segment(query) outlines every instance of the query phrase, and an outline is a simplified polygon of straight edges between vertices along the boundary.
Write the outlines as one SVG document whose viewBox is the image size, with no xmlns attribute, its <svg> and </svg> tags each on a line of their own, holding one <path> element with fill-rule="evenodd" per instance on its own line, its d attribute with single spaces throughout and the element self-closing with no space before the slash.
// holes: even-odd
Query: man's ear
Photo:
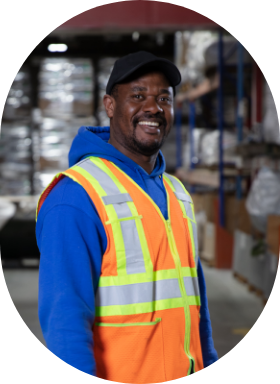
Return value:
<svg viewBox="0 0 280 384">
<path fill-rule="evenodd" d="M 114 107 L 114 98 L 111 96 L 106 94 L 103 98 L 103 102 L 108 118 L 112 118 L 113 117 Z"/>
</svg>

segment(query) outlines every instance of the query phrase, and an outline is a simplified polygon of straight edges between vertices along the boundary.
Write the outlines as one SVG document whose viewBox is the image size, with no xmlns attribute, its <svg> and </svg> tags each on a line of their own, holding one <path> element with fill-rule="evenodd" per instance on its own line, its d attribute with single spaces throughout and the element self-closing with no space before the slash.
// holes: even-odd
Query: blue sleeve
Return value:
<svg viewBox="0 0 280 384">
<path fill-rule="evenodd" d="M 199 284 L 201 301 L 200 316 L 200 335 L 204 367 L 206 367 L 218 360 L 218 356 L 213 343 L 211 323 L 206 292 L 206 286 L 203 272 L 200 260 L 198 260 L 198 265 L 197 269 Z"/>
<path fill-rule="evenodd" d="M 95 294 L 100 276 L 102 256 L 105 251 L 107 243 L 105 232 L 94 206 L 81 186 L 66 177 L 56 186 L 45 201 L 39 214 L 36 229 L 37 241 L 41 255 L 39 273 L 39 318 L 43 334 L 48 348 L 61 359 L 75 368 L 92 375 L 97 374 L 93 352 L 93 335 L 92 328 L 95 316 Z"/>
</svg>

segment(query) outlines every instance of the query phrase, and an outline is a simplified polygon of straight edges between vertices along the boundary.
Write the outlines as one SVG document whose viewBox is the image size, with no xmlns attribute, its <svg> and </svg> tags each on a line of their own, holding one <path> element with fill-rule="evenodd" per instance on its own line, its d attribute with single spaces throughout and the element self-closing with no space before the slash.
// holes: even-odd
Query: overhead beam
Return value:
<svg viewBox="0 0 280 384">
<path fill-rule="evenodd" d="M 70 30 L 100 30 L 105 29 L 114 30 L 118 28 L 125 29 L 147 29 L 171 28 L 175 30 L 196 27 L 205 28 L 218 27 L 216 23 L 202 15 L 187 8 L 171 4 L 154 1 L 125 1 L 105 5 L 93 8 L 70 19 L 55 30 L 56 32 Z"/>
</svg>

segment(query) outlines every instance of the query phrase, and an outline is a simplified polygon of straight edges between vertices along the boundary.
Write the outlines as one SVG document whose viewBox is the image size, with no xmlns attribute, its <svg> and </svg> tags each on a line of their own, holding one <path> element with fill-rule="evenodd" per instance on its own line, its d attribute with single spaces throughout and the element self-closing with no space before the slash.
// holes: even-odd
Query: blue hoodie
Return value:
<svg viewBox="0 0 280 384">
<path fill-rule="evenodd" d="M 84 189 L 70 178 L 65 177 L 53 189 L 45 201 L 39 213 L 36 228 L 37 243 L 41 254 L 39 274 L 39 318 L 43 334 L 48 348 L 57 356 L 72 366 L 91 375 L 96 375 L 96 368 L 93 350 L 93 341 L 92 328 L 95 316 L 95 295 L 101 270 L 102 257 L 107 247 L 107 241 L 106 234 L 94 204 Z M 165 171 L 165 159 L 160 151 L 154 169 L 150 175 L 137 164 L 108 143 L 110 132 L 109 127 L 81 127 L 72 144 L 69 154 L 69 163 L 70 167 L 88 156 L 102 157 L 113 162 L 132 178 L 153 199 L 160 209 L 163 215 L 167 220 L 167 205 L 166 194 L 162 180 L 159 176 Z M 208 366 L 218 359 L 213 343 L 211 325 L 207 302 L 205 282 L 200 262 L 198 266 L 198 274 L 201 297 L 201 311 L 200 332 L 204 366 Z"/>
</svg>

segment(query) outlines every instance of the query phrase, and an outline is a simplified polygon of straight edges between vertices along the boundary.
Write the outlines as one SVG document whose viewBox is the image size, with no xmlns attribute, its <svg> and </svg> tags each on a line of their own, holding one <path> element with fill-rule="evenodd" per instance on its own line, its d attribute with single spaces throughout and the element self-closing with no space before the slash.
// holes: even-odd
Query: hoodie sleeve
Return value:
<svg viewBox="0 0 280 384">
<path fill-rule="evenodd" d="M 211 323 L 206 292 L 206 285 L 201 263 L 199 258 L 197 270 L 199 283 L 201 302 L 200 317 L 201 315 L 200 322 L 200 335 L 204 367 L 206 367 L 218 360 L 218 356 L 213 343 Z"/>
<path fill-rule="evenodd" d="M 93 351 L 93 337 L 92 328 L 95 316 L 95 296 L 101 269 L 102 256 L 105 251 L 107 243 L 105 232 L 94 206 L 81 186 L 66 177 L 52 191 L 44 203 L 39 215 L 36 230 L 37 240 L 41 255 L 39 274 L 39 318 L 43 334 L 48 348 L 56 355 L 70 365 L 88 374 L 95 375 L 96 369 Z"/>
</svg>

